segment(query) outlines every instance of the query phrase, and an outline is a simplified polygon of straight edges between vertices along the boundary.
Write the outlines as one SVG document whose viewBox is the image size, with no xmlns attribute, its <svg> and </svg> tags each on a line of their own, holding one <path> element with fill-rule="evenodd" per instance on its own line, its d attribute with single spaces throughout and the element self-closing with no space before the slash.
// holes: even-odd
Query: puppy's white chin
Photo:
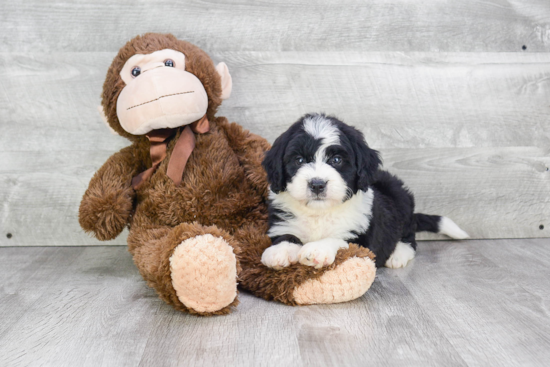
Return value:
<svg viewBox="0 0 550 367">
<path fill-rule="evenodd" d="M 342 204 L 343 201 L 339 200 L 334 200 L 328 199 L 324 198 L 326 199 L 309 199 L 309 200 L 305 202 L 305 204 L 308 208 L 315 209 L 327 209 L 335 207 Z"/>
</svg>

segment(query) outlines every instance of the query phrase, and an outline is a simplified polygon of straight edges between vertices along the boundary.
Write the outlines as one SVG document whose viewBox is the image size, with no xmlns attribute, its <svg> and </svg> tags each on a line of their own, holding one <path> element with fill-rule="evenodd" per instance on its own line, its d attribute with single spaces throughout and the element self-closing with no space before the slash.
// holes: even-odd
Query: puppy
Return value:
<svg viewBox="0 0 550 367">
<path fill-rule="evenodd" d="M 380 169 L 381 161 L 377 151 L 369 148 L 361 132 L 333 117 L 322 114 L 309 114 L 302 117 L 277 139 L 263 161 L 270 185 L 269 200 L 269 235 L 273 244 L 262 254 L 262 264 L 275 269 L 281 269 L 297 262 L 318 268 L 332 264 L 339 249 L 348 247 L 348 243 L 354 243 L 370 249 L 376 256 L 376 267 L 384 266 L 394 268 L 404 267 L 415 255 L 416 249 L 415 232 L 426 231 L 445 234 L 456 239 L 463 239 L 469 236 L 447 217 L 414 213 L 414 197 L 401 180 L 389 173 Z"/>
</svg>

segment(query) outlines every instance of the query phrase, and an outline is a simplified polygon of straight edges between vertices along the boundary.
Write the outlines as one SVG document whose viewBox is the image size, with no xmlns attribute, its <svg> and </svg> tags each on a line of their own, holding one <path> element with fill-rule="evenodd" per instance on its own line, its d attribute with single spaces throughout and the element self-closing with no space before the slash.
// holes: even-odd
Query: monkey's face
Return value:
<svg viewBox="0 0 550 367">
<path fill-rule="evenodd" d="M 148 54 L 136 54 L 128 59 L 120 72 L 120 76 L 126 85 L 117 98 L 116 111 L 120 124 L 124 130 L 133 135 L 142 135 L 156 129 L 173 128 L 186 125 L 198 120 L 204 116 L 208 108 L 208 95 L 201 81 L 194 75 L 186 70 L 186 56 L 181 52 L 170 49 L 164 49 Z M 230 77 L 227 71 L 227 67 L 223 63 L 223 67 L 216 68 L 221 77 Z M 227 75 L 222 75 L 224 71 Z"/>
</svg>

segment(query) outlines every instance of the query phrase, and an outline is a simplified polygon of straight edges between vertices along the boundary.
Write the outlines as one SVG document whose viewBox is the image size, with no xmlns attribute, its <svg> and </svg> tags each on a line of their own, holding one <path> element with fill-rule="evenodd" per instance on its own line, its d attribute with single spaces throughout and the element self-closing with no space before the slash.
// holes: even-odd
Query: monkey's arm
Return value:
<svg viewBox="0 0 550 367">
<path fill-rule="evenodd" d="M 95 174 L 91 180 L 89 186 L 82 199 L 79 211 L 79 222 L 84 231 L 91 233 L 100 241 L 113 239 L 119 235 L 127 224 L 132 210 L 135 193 L 131 185 L 132 177 L 136 175 L 139 168 L 139 155 L 134 145 L 132 145 L 111 156 L 107 161 Z"/>
<path fill-rule="evenodd" d="M 225 132 L 230 146 L 236 154 L 239 160 L 240 164 L 244 167 L 247 177 L 264 197 L 267 197 L 267 190 L 268 184 L 266 174 L 261 164 L 264 158 L 265 152 L 270 149 L 270 144 L 263 138 L 244 129 L 239 125 L 235 123 L 228 123 L 226 118 L 220 118 L 216 121 L 218 127 Z"/>
</svg>

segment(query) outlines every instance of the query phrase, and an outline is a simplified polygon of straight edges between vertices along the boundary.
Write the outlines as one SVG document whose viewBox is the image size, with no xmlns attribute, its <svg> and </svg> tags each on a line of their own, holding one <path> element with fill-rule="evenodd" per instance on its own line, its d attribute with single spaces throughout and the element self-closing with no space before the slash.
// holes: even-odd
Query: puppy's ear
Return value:
<svg viewBox="0 0 550 367">
<path fill-rule="evenodd" d="M 277 194 L 286 189 L 286 184 L 284 170 L 284 163 L 283 161 L 286 148 L 290 139 L 291 133 L 290 129 L 289 129 L 275 140 L 270 150 L 266 152 L 266 154 L 262 164 L 267 174 L 268 180 L 271 186 L 272 191 Z"/>
<path fill-rule="evenodd" d="M 358 162 L 358 174 L 357 185 L 359 190 L 366 191 L 370 185 L 374 182 L 376 175 L 382 162 L 379 156 L 379 152 L 368 147 L 367 143 L 363 143 L 361 148 L 363 148 L 362 153 Z"/>
<path fill-rule="evenodd" d="M 382 162 L 379 156 L 379 152 L 370 148 L 366 142 L 362 133 L 355 128 L 351 128 L 351 130 L 346 134 L 350 140 L 356 157 L 357 176 L 357 187 L 359 190 L 366 191 L 371 184 L 373 183 L 376 175 Z"/>
</svg>

